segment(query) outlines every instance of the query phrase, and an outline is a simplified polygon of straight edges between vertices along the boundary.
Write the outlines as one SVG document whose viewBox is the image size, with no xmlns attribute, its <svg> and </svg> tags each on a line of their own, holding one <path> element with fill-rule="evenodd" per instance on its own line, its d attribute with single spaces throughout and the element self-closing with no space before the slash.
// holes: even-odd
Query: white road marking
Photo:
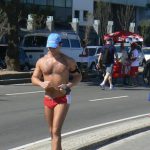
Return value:
<svg viewBox="0 0 150 150">
<path fill-rule="evenodd" d="M 142 117 L 145 117 L 150 115 L 148 114 L 141 114 L 143 115 L 139 115 L 126 118 L 113 121 L 104 123 L 91 126 L 84 128 L 83 128 L 69 132 L 65 133 L 62 134 L 62 137 L 69 135 L 70 135 L 84 131 L 100 127 L 113 124 L 115 123 L 119 123 L 121 122 L 130 120 L 135 119 Z M 27 148 L 29 148 L 29 146 L 35 146 L 33 145 L 38 144 L 44 142 L 48 141 L 47 142 L 51 140 L 51 138 L 46 138 L 35 142 L 20 146 L 15 148 L 9 149 L 10 150 L 19 150 Z"/>
<path fill-rule="evenodd" d="M 30 94 L 39 93 L 43 93 L 45 91 L 35 91 L 33 92 L 27 92 L 19 93 L 15 93 L 5 94 L 6 96 L 19 95 Z"/>
<path fill-rule="evenodd" d="M 114 97 L 104 98 L 98 99 L 88 100 L 91 101 L 100 101 L 113 99 L 117 99 L 129 97 L 127 95 L 125 96 L 120 96 Z"/>
<path fill-rule="evenodd" d="M 22 84 L 19 83 L 17 84 L 11 84 L 14 85 L 19 86 L 28 85 L 32 85 L 32 83 L 20 83 Z"/>
</svg>

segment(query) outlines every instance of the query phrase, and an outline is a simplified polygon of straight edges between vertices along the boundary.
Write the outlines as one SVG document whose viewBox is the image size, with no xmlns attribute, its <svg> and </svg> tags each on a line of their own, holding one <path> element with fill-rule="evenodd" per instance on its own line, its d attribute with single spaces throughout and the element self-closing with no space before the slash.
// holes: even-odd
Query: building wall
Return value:
<svg viewBox="0 0 150 150">
<path fill-rule="evenodd" d="M 79 11 L 79 24 L 82 25 L 86 25 L 87 21 L 84 20 L 84 12 L 87 11 L 89 12 L 87 13 L 93 14 L 93 0 L 73 0 L 72 16 L 73 18 L 76 17 L 75 12 L 75 11 Z M 91 24 L 92 22 L 92 18 L 89 23 Z"/>
<path fill-rule="evenodd" d="M 145 7 L 148 1 L 149 0 L 103 0 L 111 3 L 122 4 L 126 4 L 138 6 L 143 7 Z"/>
<path fill-rule="evenodd" d="M 150 18 L 150 11 L 148 11 L 146 7 L 147 3 L 150 3 L 150 0 L 105 0 L 103 1 L 108 2 L 114 4 L 120 4 L 129 5 L 133 5 L 135 6 L 137 11 L 136 12 L 136 22 L 135 20 L 137 27 L 142 19 L 146 19 Z M 90 22 L 84 21 L 83 16 L 83 12 L 86 10 L 88 10 L 92 15 L 94 10 L 93 9 L 94 1 L 99 1 L 97 0 L 82 0 L 82 2 L 81 4 L 81 0 L 73 0 L 72 17 L 75 17 L 75 10 L 78 10 L 79 12 L 79 24 L 82 25 L 86 25 L 87 23 L 92 25 L 93 23 L 93 19 L 90 20 Z"/>
</svg>

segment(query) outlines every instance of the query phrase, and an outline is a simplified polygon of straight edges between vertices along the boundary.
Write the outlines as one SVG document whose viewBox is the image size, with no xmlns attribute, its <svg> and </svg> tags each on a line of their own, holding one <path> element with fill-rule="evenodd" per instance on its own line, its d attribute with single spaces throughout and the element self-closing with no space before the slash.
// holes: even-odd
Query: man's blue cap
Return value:
<svg viewBox="0 0 150 150">
<path fill-rule="evenodd" d="M 46 47 L 56 48 L 59 44 L 61 41 L 61 36 L 59 34 L 55 33 L 52 33 L 48 36 L 47 43 Z"/>
</svg>

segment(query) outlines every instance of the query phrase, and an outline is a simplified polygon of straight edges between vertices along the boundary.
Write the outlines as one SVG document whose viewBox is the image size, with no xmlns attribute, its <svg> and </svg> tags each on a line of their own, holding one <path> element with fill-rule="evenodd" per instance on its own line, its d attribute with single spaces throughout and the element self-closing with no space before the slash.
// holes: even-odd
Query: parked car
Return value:
<svg viewBox="0 0 150 150">
<path fill-rule="evenodd" d="M 96 70 L 96 65 L 99 53 L 100 53 L 101 49 L 102 46 L 88 46 L 85 48 L 85 52 L 81 55 L 80 56 L 80 60 L 82 63 L 86 63 L 87 65 L 87 69 L 92 71 Z"/>
<path fill-rule="evenodd" d="M 23 51 L 20 47 L 19 52 L 19 57 L 20 69 L 23 70 L 30 70 L 31 68 L 31 67 L 28 56 L 26 54 L 24 51 L 24 49 Z"/>
<path fill-rule="evenodd" d="M 32 67 L 35 67 L 35 65 L 38 59 L 46 54 L 48 49 L 47 49 L 46 45 L 47 39 L 50 33 L 49 31 L 35 31 L 37 32 L 26 34 L 24 37 L 22 41 L 21 48 L 26 54 L 29 59 L 29 61 Z M 77 64 L 80 63 L 79 60 L 79 54 L 81 54 L 83 50 L 83 49 L 81 46 L 79 35 L 72 31 L 60 31 L 56 33 L 58 33 L 61 35 L 62 41 L 62 46 L 61 51 L 65 54 L 73 58 L 77 63 Z"/>
<path fill-rule="evenodd" d="M 137 47 L 139 54 L 139 59 L 138 57 L 139 61 L 139 66 L 143 66 L 147 63 L 146 62 L 145 56 L 143 50 L 140 46 L 137 46 Z"/>
<path fill-rule="evenodd" d="M 6 65 L 5 61 L 1 58 L 0 59 L 0 69 L 6 69 Z"/>
<path fill-rule="evenodd" d="M 142 48 L 144 55 L 145 59 L 147 62 L 150 58 L 150 47 L 144 47 Z"/>
</svg>

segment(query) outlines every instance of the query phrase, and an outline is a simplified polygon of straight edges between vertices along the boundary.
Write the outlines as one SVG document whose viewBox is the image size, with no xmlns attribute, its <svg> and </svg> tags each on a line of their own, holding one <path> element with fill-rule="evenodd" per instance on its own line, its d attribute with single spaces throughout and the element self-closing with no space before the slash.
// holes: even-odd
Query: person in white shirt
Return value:
<svg viewBox="0 0 150 150">
<path fill-rule="evenodd" d="M 137 84 L 137 80 L 138 72 L 139 62 L 138 58 L 139 54 L 137 48 L 135 48 L 139 45 L 136 43 L 132 43 L 131 46 L 131 57 L 130 55 L 131 66 L 130 75 L 133 82 L 131 83 L 133 84 Z"/>
<path fill-rule="evenodd" d="M 129 79 L 128 78 L 130 70 L 130 63 L 127 51 L 125 48 L 124 43 L 121 43 L 120 48 L 121 55 L 120 60 L 122 64 L 122 67 L 121 72 L 123 76 L 123 82 L 124 84 L 128 84 L 129 80 L 128 82 Z"/>
</svg>

